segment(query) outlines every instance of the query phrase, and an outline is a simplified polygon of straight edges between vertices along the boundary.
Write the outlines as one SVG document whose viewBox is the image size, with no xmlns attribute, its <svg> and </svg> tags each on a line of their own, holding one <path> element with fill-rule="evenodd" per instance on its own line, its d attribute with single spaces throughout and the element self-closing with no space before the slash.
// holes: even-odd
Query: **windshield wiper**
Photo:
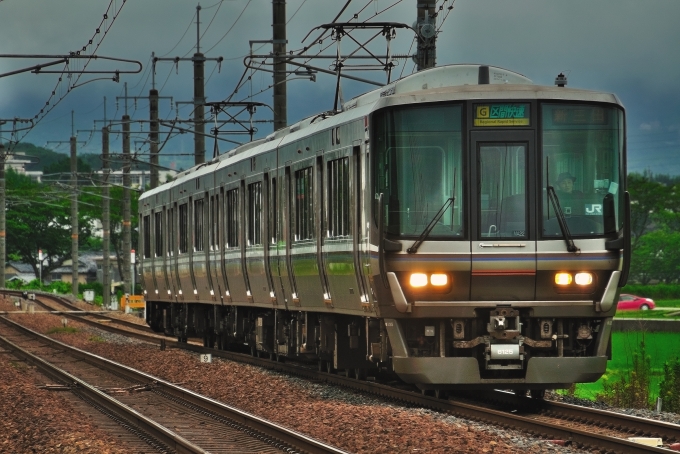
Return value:
<svg viewBox="0 0 680 454">
<path fill-rule="evenodd" d="M 560 205 L 558 197 L 553 186 L 549 185 L 548 184 L 547 189 L 548 196 L 556 213 L 557 220 L 568 250 L 570 252 L 576 253 L 581 250 L 577 247 L 576 247 L 568 227 L 564 214 Z"/>
<path fill-rule="evenodd" d="M 450 205 L 451 207 L 455 201 L 455 197 L 450 197 L 438 211 L 430 222 L 425 228 L 418 238 L 406 251 L 411 254 L 417 252 L 417 250 L 433 229 L 436 224 L 443 215 Z"/>
</svg>

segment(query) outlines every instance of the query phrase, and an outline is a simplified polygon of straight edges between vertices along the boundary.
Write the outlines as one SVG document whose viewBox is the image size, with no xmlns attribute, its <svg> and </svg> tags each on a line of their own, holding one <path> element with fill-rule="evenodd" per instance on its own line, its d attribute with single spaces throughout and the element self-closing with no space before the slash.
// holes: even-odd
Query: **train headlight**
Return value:
<svg viewBox="0 0 680 454">
<path fill-rule="evenodd" d="M 415 273 L 411 274 L 409 282 L 412 287 L 423 287 L 427 285 L 428 281 L 428 277 L 426 274 L 422 273 Z"/>
<path fill-rule="evenodd" d="M 448 283 L 448 276 L 447 274 L 439 273 L 435 273 L 430 276 L 430 281 L 431 285 L 436 286 L 446 286 Z"/>
<path fill-rule="evenodd" d="M 572 282 L 572 275 L 569 273 L 556 273 L 555 278 L 555 284 L 560 285 L 570 285 Z"/>
<path fill-rule="evenodd" d="M 591 285 L 593 282 L 593 277 L 591 273 L 584 272 L 580 272 L 575 275 L 574 279 L 576 284 L 579 285 L 584 286 Z"/>
</svg>

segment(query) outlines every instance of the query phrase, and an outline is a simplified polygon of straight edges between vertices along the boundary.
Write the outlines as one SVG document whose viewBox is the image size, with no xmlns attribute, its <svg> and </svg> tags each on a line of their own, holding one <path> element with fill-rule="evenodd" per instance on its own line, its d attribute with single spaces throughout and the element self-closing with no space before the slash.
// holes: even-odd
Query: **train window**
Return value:
<svg viewBox="0 0 680 454">
<path fill-rule="evenodd" d="M 441 208 L 454 198 L 454 205 L 448 206 L 431 232 L 431 237 L 462 237 L 464 233 L 463 213 L 464 205 L 462 172 L 462 107 L 457 104 L 439 104 L 415 107 L 410 106 L 383 110 L 374 115 L 371 141 L 374 145 L 375 172 L 374 179 L 376 199 L 382 192 L 384 203 L 384 216 L 386 232 L 394 235 L 419 236 Z M 377 223 L 378 215 L 377 208 L 374 212 Z"/>
<path fill-rule="evenodd" d="M 150 215 L 143 216 L 143 258 L 151 258 L 151 219 Z"/>
<path fill-rule="evenodd" d="M 172 256 L 174 252 L 174 248 L 176 244 L 176 238 L 175 215 L 175 208 L 170 208 L 167 212 L 167 223 L 169 240 L 167 246 L 168 256 Z"/>
<path fill-rule="evenodd" d="M 328 162 L 328 233 L 330 237 L 339 237 L 350 235 L 349 202 L 350 198 L 349 187 L 349 158 L 342 158 Z"/>
<path fill-rule="evenodd" d="M 262 218 L 262 182 L 259 182 L 248 185 L 248 231 L 247 244 L 251 246 L 262 244 L 261 224 Z"/>
<path fill-rule="evenodd" d="M 548 199 L 547 186 L 553 186 L 561 209 L 566 218 L 570 233 L 575 236 L 605 235 L 604 204 L 613 202 L 617 230 L 623 225 L 621 218 L 623 199 L 619 186 L 623 179 L 621 159 L 623 152 L 623 140 L 624 126 L 623 113 L 618 109 L 606 106 L 590 104 L 543 104 L 541 108 L 542 128 L 542 189 L 543 235 L 547 237 L 558 237 L 562 235 L 556 216 L 555 205 Z"/>
<path fill-rule="evenodd" d="M 295 172 L 295 200 L 294 204 L 295 208 L 295 225 L 294 229 L 295 235 L 294 241 L 310 240 L 314 238 L 314 214 L 313 191 L 313 168 L 309 167 Z"/>
<path fill-rule="evenodd" d="M 527 201 L 526 195 L 527 149 L 526 144 L 516 143 L 481 143 L 479 147 L 479 175 L 480 237 L 527 238 L 528 234 L 527 227 L 526 209 Z"/>
<path fill-rule="evenodd" d="M 210 246 L 211 250 L 219 250 L 219 237 L 220 225 L 218 195 L 210 196 Z"/>
<path fill-rule="evenodd" d="M 154 215 L 154 237 L 155 241 L 154 250 L 155 257 L 163 257 L 163 221 L 162 223 L 163 216 L 163 212 L 155 212 Z"/>
<path fill-rule="evenodd" d="M 271 184 L 270 213 L 270 219 L 269 224 L 272 243 L 275 244 L 278 240 L 279 236 L 278 227 L 278 200 L 277 179 L 272 177 Z"/>
<path fill-rule="evenodd" d="M 183 204 L 179 205 L 179 226 L 178 230 L 179 236 L 179 254 L 187 253 L 189 244 L 188 233 L 188 203 Z"/>
<path fill-rule="evenodd" d="M 204 251 L 204 240 L 203 236 L 204 230 L 204 199 L 194 200 L 194 228 L 193 243 L 194 251 Z"/>
<path fill-rule="evenodd" d="M 238 201 L 238 189 L 234 189 L 226 192 L 226 248 L 239 247 L 239 221 L 238 210 L 239 206 Z"/>
</svg>

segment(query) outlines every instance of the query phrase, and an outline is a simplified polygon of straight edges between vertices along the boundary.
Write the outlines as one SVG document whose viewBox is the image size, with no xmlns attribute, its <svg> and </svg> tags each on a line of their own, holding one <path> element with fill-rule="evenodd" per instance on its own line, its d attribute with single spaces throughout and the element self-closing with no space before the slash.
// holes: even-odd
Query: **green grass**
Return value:
<svg viewBox="0 0 680 454">
<path fill-rule="evenodd" d="M 647 319 L 661 319 L 680 320 L 680 308 L 676 311 L 655 311 L 651 310 L 643 311 L 620 311 L 616 313 L 615 318 L 624 318 Z M 678 314 L 676 315 L 669 315 L 671 314 Z"/>
<path fill-rule="evenodd" d="M 601 379 L 594 383 L 580 384 L 576 385 L 576 396 L 588 399 L 594 399 L 596 395 L 602 391 L 604 380 L 617 380 L 622 376 L 628 376 L 629 372 L 632 367 L 632 361 L 633 353 L 639 349 L 640 343 L 644 340 L 647 352 L 651 359 L 652 375 L 652 395 L 657 396 L 659 392 L 659 383 L 662 379 L 664 362 L 680 357 L 680 343 L 678 343 L 679 333 L 655 333 L 630 331 L 628 332 L 613 332 L 612 339 L 612 360 L 608 362 L 607 371 Z"/>
<path fill-rule="evenodd" d="M 666 300 L 656 300 L 654 301 L 657 307 L 661 307 L 676 308 L 680 311 L 680 299 L 670 299 Z"/>
</svg>

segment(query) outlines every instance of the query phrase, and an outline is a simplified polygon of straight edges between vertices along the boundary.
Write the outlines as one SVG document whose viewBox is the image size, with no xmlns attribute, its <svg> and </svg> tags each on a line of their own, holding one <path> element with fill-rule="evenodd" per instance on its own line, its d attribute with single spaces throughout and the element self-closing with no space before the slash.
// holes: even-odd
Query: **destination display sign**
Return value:
<svg viewBox="0 0 680 454">
<path fill-rule="evenodd" d="M 474 126 L 526 126 L 530 125 L 530 106 L 528 103 L 516 104 L 507 104 L 483 104 L 475 105 L 475 111 Z"/>
</svg>

